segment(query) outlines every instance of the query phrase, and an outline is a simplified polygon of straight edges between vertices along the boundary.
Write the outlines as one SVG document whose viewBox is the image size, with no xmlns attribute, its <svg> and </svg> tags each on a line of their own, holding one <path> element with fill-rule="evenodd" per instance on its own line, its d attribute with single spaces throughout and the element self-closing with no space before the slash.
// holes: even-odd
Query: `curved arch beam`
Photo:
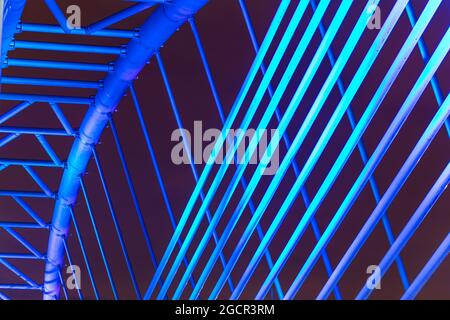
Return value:
<svg viewBox="0 0 450 320">
<path fill-rule="evenodd" d="M 80 188 L 80 178 L 84 173 L 92 153 L 92 146 L 97 143 L 108 121 L 110 115 L 116 108 L 131 83 L 156 51 L 165 43 L 176 30 L 208 2 L 208 0 L 174 0 L 159 6 L 143 25 L 138 37 L 131 40 L 127 46 L 126 53 L 120 56 L 115 63 L 115 70 L 106 77 L 103 88 L 98 91 L 93 104 L 89 108 L 83 120 L 77 136 L 72 146 L 60 185 L 58 195 L 53 214 L 52 225 L 49 238 L 44 281 L 44 299 L 49 300 L 59 298 L 60 285 L 58 273 L 64 260 L 64 240 L 68 233 L 71 218 L 70 209 L 75 202 Z"/>
</svg>

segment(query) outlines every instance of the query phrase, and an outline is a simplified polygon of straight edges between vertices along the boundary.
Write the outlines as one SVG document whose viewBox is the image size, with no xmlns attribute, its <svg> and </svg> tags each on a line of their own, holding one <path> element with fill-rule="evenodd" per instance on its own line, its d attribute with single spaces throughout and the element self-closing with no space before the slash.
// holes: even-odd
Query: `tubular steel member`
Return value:
<svg viewBox="0 0 450 320">
<path fill-rule="evenodd" d="M 173 2 L 162 4 L 147 20 L 142 27 L 138 38 L 132 39 L 127 46 L 126 54 L 120 56 L 115 63 L 115 70 L 106 77 L 103 88 L 99 89 L 94 101 L 91 105 L 84 118 L 68 158 L 67 164 L 61 181 L 57 199 L 54 210 L 50 235 L 48 245 L 44 284 L 44 300 L 58 299 L 60 291 L 59 271 L 64 259 L 64 240 L 68 233 L 71 216 L 70 209 L 75 202 L 80 188 L 80 177 L 84 173 L 92 153 L 92 146 L 97 143 L 101 134 L 109 120 L 110 115 L 115 109 L 132 82 L 151 57 L 170 37 L 175 31 L 208 2 L 208 0 L 174 0 Z"/>
<path fill-rule="evenodd" d="M 27 0 L 9 0 L 4 3 L 4 11 L 5 13 L 3 26 L 1 44 L 2 44 L 1 49 L 1 61 L 3 61 L 9 49 L 9 45 L 12 41 L 18 24 L 22 14 L 26 1 Z"/>
<path fill-rule="evenodd" d="M 0 1 L 0 67 L 0 79 L 2 75 L 2 69 L 3 61 L 6 59 L 7 53 L 10 48 L 9 44 L 12 42 L 17 26 L 19 23 L 26 1 L 27 0 L 8 0 L 4 1 Z M 1 83 L 0 85 L 0 93 L 1 91 Z"/>
</svg>

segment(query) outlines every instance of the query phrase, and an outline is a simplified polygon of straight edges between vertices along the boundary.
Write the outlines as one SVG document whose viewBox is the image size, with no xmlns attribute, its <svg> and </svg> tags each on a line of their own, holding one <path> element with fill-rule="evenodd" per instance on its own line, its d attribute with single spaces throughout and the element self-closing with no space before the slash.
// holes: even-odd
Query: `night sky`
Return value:
<svg viewBox="0 0 450 320">
<path fill-rule="evenodd" d="M 225 114 L 230 110 L 255 56 L 237 0 L 214 0 L 198 13 L 196 20 Z M 175 144 L 170 138 L 177 125 L 156 59 L 152 59 L 134 83 L 174 214 L 179 218 L 195 186 L 195 182 L 189 165 L 173 165 L 170 153 Z M 161 259 L 173 231 L 132 101 L 128 93 L 118 106 L 114 118 L 138 199 L 157 259 Z M 190 27 L 186 23 L 160 51 L 184 128 L 193 132 L 194 121 L 201 120 L 204 128 L 221 128 L 221 123 Z M 154 272 L 110 128 L 106 128 L 97 147 L 107 183 L 141 291 L 145 292 Z M 399 233 L 450 160 L 450 147 L 447 133 L 443 127 L 387 211 L 395 236 Z M 425 91 L 375 172 L 374 176 L 383 195 L 439 107 L 430 85 Z M 135 299 L 134 293 L 95 164 L 92 160 L 84 179 L 114 279 L 121 299 Z M 449 232 L 450 223 L 448 191 L 440 198 L 401 254 L 409 279 L 413 280 Z M 425 63 L 416 47 L 363 136 L 367 152 L 371 155 L 423 69 Z M 405 11 L 351 104 L 357 119 L 361 116 L 411 30 Z M 354 298 L 367 279 L 366 267 L 379 263 L 390 246 L 380 222 L 339 283 L 343 298 Z M 328 246 L 327 250 L 332 266 L 337 264 L 376 205 L 369 185 L 367 185 Z M 363 168 L 360 156 L 356 148 L 316 215 L 321 231 L 325 229 L 342 201 Z M 113 297 L 82 194 L 74 208 L 101 298 L 109 300 Z M 345 116 L 306 183 L 306 189 L 313 198 L 351 132 L 349 121 Z M 81 7 L 84 27 L 131 5 L 124 1 L 96 0 L 60 0 L 61 9 L 75 3 Z M 9 67 L 3 70 L 4 76 L 86 80 L 97 81 L 105 77 L 105 73 Z M 279 276 L 283 290 L 287 290 L 316 243 L 312 229 L 308 228 Z M 1 126 L 60 128 L 48 104 L 36 103 Z M 300 168 L 305 163 L 341 97 L 336 85 L 296 158 Z M 10 52 L 12 58 L 108 63 L 115 61 L 115 56 L 24 50 Z M 288 130 L 291 139 L 295 135 L 332 68 L 325 57 Z M 16 38 L 23 40 L 78 43 L 109 46 L 122 46 L 129 40 L 82 36 L 23 33 Z M 450 264 L 447 258 L 419 294 L 419 299 L 450 299 Z M 0 149 L 0 158 L 47 159 L 35 137 L 24 136 Z M 279 0 L 246 0 L 260 43 L 277 8 Z M 299 196 L 269 248 L 272 257 L 278 257 L 306 208 Z M 444 0 L 423 37 L 431 54 L 450 25 L 450 2 Z M 0 172 L 0 190 L 39 190 L 22 167 L 12 167 Z M 87 97 L 95 95 L 95 90 L 48 87 L 2 85 L 2 91 Z M 322 39 L 317 31 L 279 106 L 280 111 L 285 110 Z M 366 30 L 342 75 L 343 82 L 348 85 L 377 34 L 377 30 Z M 295 180 L 294 172 L 290 168 L 261 220 L 261 228 L 266 231 Z M 394 263 L 382 280 L 382 289 L 373 291 L 372 299 L 399 299 L 404 291 Z M 324 265 L 321 259 L 298 294 L 296 299 L 314 299 L 328 278 Z M 364 1 L 355 1 L 332 46 L 335 54 L 339 54 L 364 6 Z M 81 266 L 83 295 L 88 299 L 94 297 L 74 228 L 68 240 L 73 263 Z M 56 23 L 42 0 L 29 0 L 22 19 L 29 23 Z M 309 7 L 271 84 L 276 87 L 312 15 Z M 25 212 L 10 198 L 2 197 L 0 201 L 0 221 L 30 221 Z M 241 297 L 253 299 L 268 273 L 267 263 L 263 259 Z M 255 232 L 231 275 L 234 282 L 238 281 L 259 243 Z M 36 282 L 43 282 L 43 261 L 10 260 Z M 48 232 L 40 230 L 18 230 L 20 234 L 42 252 L 46 251 Z M 50 221 L 54 202 L 46 199 L 24 199 L 45 221 Z M 247 207 L 224 251 L 225 257 L 229 257 L 251 216 Z M 86 111 L 86 105 L 60 105 L 73 127 L 78 128 Z M 37 172 L 53 191 L 57 191 L 62 173 L 61 169 L 36 168 Z M 447 57 L 436 74 L 445 98 L 450 90 L 450 61 Z M 73 141 L 70 137 L 47 137 L 61 159 L 65 160 Z M 0 252 L 27 252 L 4 230 L 0 230 Z M 239 186 L 216 230 L 219 236 L 244 192 Z M 151 13 L 150 9 L 113 26 L 120 29 L 138 28 Z M 218 261 L 202 292 L 201 298 L 207 298 L 223 269 Z M 216 208 L 234 171 L 229 170 L 211 205 L 211 211 Z M 261 181 L 252 198 L 257 205 L 272 179 L 267 175 Z M 211 240 L 194 274 L 196 280 L 215 246 Z M 11 297 L 32 299 L 41 297 L 39 292 L 4 291 Z M 332 1 L 323 21 L 327 28 L 341 1 Z M 11 283 L 18 278 L 0 265 L 0 283 Z M 190 259 L 208 224 L 204 220 L 188 253 Z M 393 6 L 394 0 L 382 0 L 380 6 L 383 20 Z M 416 14 L 422 12 L 427 0 L 412 0 Z M 1 114 L 18 103 L 1 101 Z M 240 122 L 251 100 L 247 99 L 238 117 Z M 256 167 L 252 164 L 246 171 L 246 180 L 250 179 Z M 250 125 L 256 127 L 262 115 L 260 109 Z M 225 285 L 219 298 L 229 298 L 229 288 Z M 291 17 L 299 0 L 291 3 L 287 16 Z M 273 44 L 265 63 L 269 63 L 275 49 Z M 259 108 L 267 106 L 269 99 L 267 94 Z M 277 128 L 276 119 L 272 119 L 269 128 Z M 287 152 L 283 144 L 280 150 L 281 158 Z M 203 165 L 196 164 L 197 173 L 201 174 Z M 173 283 L 180 279 L 183 265 Z M 254 83 L 249 96 L 257 90 Z M 192 288 L 186 287 L 184 299 Z M 76 291 L 69 293 L 75 299 Z M 281 29 L 287 26 L 286 18 Z M 280 40 L 282 32 L 275 39 Z"/>
</svg>

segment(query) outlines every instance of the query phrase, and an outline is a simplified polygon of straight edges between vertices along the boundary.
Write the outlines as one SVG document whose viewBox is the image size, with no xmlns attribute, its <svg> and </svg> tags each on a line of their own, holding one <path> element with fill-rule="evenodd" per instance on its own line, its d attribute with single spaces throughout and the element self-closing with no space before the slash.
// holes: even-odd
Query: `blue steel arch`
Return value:
<svg viewBox="0 0 450 320">
<path fill-rule="evenodd" d="M 98 92 L 92 105 L 89 109 L 84 119 L 69 156 L 64 174 L 61 183 L 55 208 L 48 248 L 48 260 L 45 271 L 46 277 L 44 287 L 46 299 L 59 294 L 60 288 L 58 273 L 64 257 L 64 248 L 62 239 L 67 236 L 70 219 L 70 208 L 75 202 L 80 186 L 80 178 L 83 174 L 92 155 L 92 146 L 96 144 L 102 132 L 110 119 L 110 115 L 115 109 L 135 78 L 151 57 L 179 27 L 198 11 L 208 1 L 186 0 L 167 3 L 159 7 L 142 26 L 138 37 L 131 40 L 126 49 L 126 54 L 119 57 L 115 64 L 114 71 L 109 74 L 104 81 L 104 85 Z"/>
<path fill-rule="evenodd" d="M 154 54 L 162 71 L 178 126 L 182 126 L 158 50 L 180 26 L 190 21 L 225 132 L 231 128 L 258 73 L 262 74 L 261 83 L 243 121 L 244 129 L 249 126 L 263 96 L 268 93 L 271 99 L 259 126 L 265 129 L 274 114 L 277 118 L 281 135 L 271 141 L 275 147 L 282 141 L 288 150 L 278 172 L 258 205 L 254 207 L 252 195 L 261 178 L 257 170 L 248 183 L 243 176 L 247 164 L 238 167 L 216 211 L 211 217 L 208 208 L 228 168 L 227 163 L 221 166 L 210 187 L 204 192 L 213 161 L 209 162 L 199 177 L 193 167 L 197 184 L 178 224 L 172 221 L 175 231 L 159 264 L 151 254 L 156 271 L 144 297 L 169 298 L 169 289 L 183 262 L 186 269 L 171 298 L 180 299 L 189 281 L 193 288 L 189 298 L 197 299 L 219 257 L 224 269 L 208 298 L 217 298 L 225 284 L 229 284 L 232 299 L 239 298 L 263 257 L 271 270 L 255 298 L 263 299 L 274 284 L 279 298 L 291 299 L 295 297 L 319 258 L 323 259 L 329 278 L 317 298 L 327 298 L 333 290 L 335 298 L 342 298 L 337 283 L 376 225 L 381 219 L 391 247 L 380 264 L 383 275 L 395 260 L 405 291 L 403 298 L 413 298 L 450 251 L 448 236 L 416 279 L 410 283 L 399 253 L 448 184 L 450 175 L 448 165 L 396 239 L 385 212 L 441 127 L 445 125 L 448 133 L 449 98 L 443 94 L 435 74 L 449 52 L 450 34 L 448 30 L 431 56 L 421 38 L 443 1 L 429 1 L 417 19 L 410 1 L 402 0 L 396 2 L 347 88 L 340 76 L 372 16 L 371 8 L 380 2 L 376 0 L 368 1 L 338 57 L 331 50 L 331 44 L 354 2 L 342 0 L 328 29 L 324 27 L 323 18 L 332 1 L 280 1 L 278 10 L 260 48 L 244 0 L 238 0 L 257 56 L 229 115 L 225 117 L 193 17 L 208 1 L 202 0 L 143 1 L 91 26 L 75 31 L 81 34 L 101 34 L 106 37 L 115 35 L 131 39 L 126 47 L 82 46 L 46 43 L 40 44 L 14 40 L 17 31 L 66 33 L 65 18 L 54 0 L 45 1 L 61 26 L 38 26 L 19 22 L 26 0 L 8 0 L 5 4 L 5 16 L 2 40 L 2 60 L 11 66 L 35 66 L 39 63 L 48 68 L 69 68 L 108 72 L 107 77 L 100 83 L 2 77 L 2 84 L 24 84 L 57 86 L 74 85 L 80 88 L 98 89 L 94 98 L 23 95 L 0 93 L 2 100 L 25 101 L 1 118 L 2 122 L 37 101 L 46 101 L 51 105 L 67 132 L 31 130 L 55 163 L 2 160 L 2 166 L 21 165 L 44 190 L 43 194 L 2 192 L 5 196 L 12 196 L 28 213 L 33 211 L 20 199 L 25 196 L 54 197 L 55 205 L 51 224 L 40 223 L 51 231 L 46 255 L 35 254 L 45 259 L 45 275 L 43 287 L 38 285 L 5 260 L 8 256 L 0 257 L 2 264 L 25 280 L 31 288 L 43 290 L 45 300 L 59 298 L 61 287 L 61 270 L 65 254 L 70 261 L 66 241 L 72 219 L 81 243 L 72 209 L 80 192 L 87 196 L 82 179 L 91 158 L 99 165 L 95 147 L 105 127 L 109 124 L 118 147 L 122 164 L 126 162 L 122 153 L 112 114 L 126 92 L 130 90 L 140 118 L 141 125 L 145 126 L 132 82 Z M 439 108 L 423 135 L 386 192 L 381 195 L 373 173 L 428 84 L 432 86 Z M 371 120 L 417 44 L 426 66 L 373 154 L 369 158 L 361 139 Z M 360 119 L 356 120 L 350 104 L 400 18 L 405 11 L 413 28 L 393 63 Z M 333 269 L 325 248 L 368 181 L 376 201 L 377 206 L 337 266 Z M 355 148 L 359 150 L 364 166 L 363 170 L 322 235 L 314 215 Z M 9 59 L 6 54 L 9 48 L 31 49 L 42 46 L 48 49 L 84 52 L 95 49 L 100 53 L 120 55 L 111 65 L 77 64 Z M 310 198 L 303 186 L 344 115 L 348 118 L 353 131 L 315 196 Z M 295 156 L 324 104 L 334 84 L 338 87 L 341 99 L 305 165 L 301 169 L 296 162 Z M 304 122 L 293 140 L 288 137 L 286 130 L 320 65 L 327 56 L 332 69 Z M 311 224 L 318 243 L 284 294 L 277 278 L 306 229 Z M 278 258 L 274 261 L 268 247 L 299 193 L 307 206 L 304 215 Z M 283 113 L 278 108 L 281 99 L 316 30 L 320 31 L 321 42 L 287 110 Z M 297 179 L 264 235 L 259 223 L 287 170 L 292 167 Z M 309 6 L 313 14 L 280 82 L 274 88 L 271 81 L 293 37 Z M 255 229 L 261 241 L 238 283 L 233 284 L 230 275 Z M 64 167 L 64 171 L 57 194 L 52 194 L 32 169 L 33 165 Z M 138 31 L 111 30 L 106 27 L 156 4 L 160 4 Z M 243 211 L 248 205 L 253 215 L 228 262 L 224 259 L 223 250 Z M 44 138 L 45 134 L 73 136 L 74 141 L 66 163 L 60 162 Z M 76 133 L 64 119 L 58 103 L 86 104 L 90 106 Z M 220 238 L 216 234 L 216 228 L 234 192 L 239 185 L 243 186 L 244 194 Z M 211 237 L 215 239 L 216 247 L 197 281 L 193 281 L 192 274 Z M 267 68 L 265 60 L 290 6 L 296 8 Z M 205 214 L 210 224 L 189 262 L 186 254 Z M 141 297 L 122 239 L 118 230 L 137 298 Z M 126 166 L 125 171 L 138 216 L 142 216 Z M 15 225 L 3 224 L 3 228 L 24 244 L 28 243 L 12 230 Z M 356 298 L 367 298 L 371 291 L 365 286 Z M 181 249 L 171 265 L 169 260 L 177 244 Z M 215 147 L 217 152 L 226 141 L 224 133 Z M 194 206 L 199 198 L 202 205 L 195 215 Z M 108 268 L 109 279 L 116 298 L 117 293 Z M 107 188 L 100 168 L 100 175 L 109 202 Z M 195 218 L 191 226 L 186 226 L 192 213 Z M 185 227 L 188 233 L 184 241 L 180 236 Z M 146 135 L 147 146 L 154 157 L 150 141 Z M 146 235 L 145 224 L 141 218 L 141 225 Z M 147 245 L 152 253 L 150 241 L 146 237 Z M 9 128 L 11 136 L 19 133 Z M 168 271 L 167 278 L 162 278 L 163 271 Z M 252 155 L 251 145 L 246 152 Z M 158 284 L 162 288 L 156 294 Z"/>
</svg>

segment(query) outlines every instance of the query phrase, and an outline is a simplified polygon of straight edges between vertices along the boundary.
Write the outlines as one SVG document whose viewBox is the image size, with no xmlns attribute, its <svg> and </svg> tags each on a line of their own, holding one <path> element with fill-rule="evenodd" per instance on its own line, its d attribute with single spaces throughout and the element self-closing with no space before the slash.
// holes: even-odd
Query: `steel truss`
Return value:
<svg viewBox="0 0 450 320">
<path fill-rule="evenodd" d="M 341 0 L 328 25 L 324 18 L 332 6 L 332 0 L 280 0 L 271 23 L 260 44 L 245 0 L 237 0 L 255 53 L 255 58 L 228 115 L 222 103 L 195 18 L 196 13 L 208 4 L 208 0 L 163 0 L 141 1 L 93 24 L 77 29 L 67 28 L 65 15 L 55 0 L 44 0 L 56 24 L 35 24 L 20 20 L 27 0 L 7 0 L 1 11 L 4 15 L 1 41 L 2 85 L 19 89 L 0 92 L 2 107 L 0 118 L 0 148 L 24 137 L 33 137 L 48 159 L 0 158 L 0 174 L 13 168 L 21 169 L 36 184 L 37 190 L 0 190 L 0 198 L 12 200 L 31 220 L 3 221 L 0 215 L 0 228 L 26 249 L 26 253 L 0 250 L 0 264 L 17 276 L 17 282 L 0 284 L 0 298 L 9 300 L 9 290 L 40 291 L 44 299 L 70 298 L 62 274 L 65 263 L 73 267 L 71 237 L 77 241 L 87 272 L 94 299 L 102 299 L 98 276 L 92 271 L 93 259 L 86 246 L 85 224 L 92 228 L 99 253 L 113 297 L 117 299 L 124 297 L 116 282 L 105 240 L 95 214 L 92 194 L 84 181 L 89 163 L 94 162 L 136 299 L 221 298 L 226 286 L 230 293 L 226 298 L 240 299 L 261 263 L 267 264 L 268 272 L 261 281 L 255 298 L 295 299 L 320 259 L 328 276 L 316 298 L 344 298 L 338 283 L 381 220 L 389 247 L 378 265 L 383 277 L 394 263 L 405 292 L 401 299 L 413 299 L 447 257 L 450 242 L 448 234 L 420 272 L 412 277 L 400 255 L 435 204 L 444 194 L 450 178 L 448 153 L 441 153 L 447 163 L 433 185 L 422 187 L 428 191 L 399 233 L 395 234 L 387 211 L 439 132 L 444 129 L 450 135 L 448 119 L 450 108 L 448 89 L 440 86 L 436 73 L 448 61 L 447 56 L 450 46 L 450 31 L 448 27 L 436 47 L 429 51 L 423 37 L 439 10 L 443 10 L 443 0 L 429 1 L 417 16 L 413 1 L 399 0 L 393 4 L 360 62 L 353 57 L 380 0 L 368 0 L 361 11 L 352 0 Z M 196 184 L 181 214 L 174 213 L 165 178 L 161 172 L 138 94 L 133 84 L 144 67 L 153 59 L 159 68 L 178 128 L 184 126 L 160 49 L 184 23 L 190 27 L 221 123 L 222 131 L 207 162 L 201 171 L 190 161 L 192 174 Z M 149 153 L 173 232 L 169 242 L 165 245 L 162 257 L 157 256 L 133 179 L 132 169 L 127 162 L 122 139 L 112 115 L 127 92 L 131 96 L 145 142 L 143 148 Z M 148 266 L 149 283 L 137 275 L 109 187 L 108 178 L 96 148 L 106 127 L 111 130 L 139 226 L 152 264 Z M 228 140 L 227 131 L 235 127 L 245 130 L 254 125 L 259 129 L 268 129 L 275 120 L 279 135 L 273 136 L 263 158 L 270 161 L 280 144 L 284 151 L 279 168 L 269 182 L 261 199 L 255 196 L 257 188 L 262 186 L 263 172 L 268 161 L 263 161 L 251 172 L 248 161 L 236 166 L 227 162 L 215 166 L 216 158 Z M 383 193 L 374 174 L 425 91 L 431 85 L 438 107 L 428 106 L 433 118 Z M 371 153 L 366 147 L 362 137 L 416 48 L 420 50 L 424 65 L 417 79 L 411 79 L 411 89 L 383 136 Z M 407 16 L 410 26 L 408 35 L 367 105 L 360 116 L 355 115 L 353 103 L 361 88 L 403 16 Z M 330 258 L 328 246 L 367 184 L 370 188 L 376 205 L 336 265 Z M 343 190 L 343 199 L 322 231 L 316 215 L 356 148 L 363 166 L 349 191 Z M 350 135 L 343 139 L 343 145 L 314 195 L 306 191 L 306 184 L 344 117 L 352 129 Z M 10 126 L 4 124 L 28 109 L 43 104 L 50 106 L 59 128 Z M 73 80 L 13 76 L 14 67 L 24 70 L 66 70 L 99 73 L 103 75 L 98 81 Z M 306 260 L 296 267 L 295 275 L 284 289 L 280 276 L 310 225 L 316 241 Z M 44 51 L 73 53 L 114 56 L 114 62 L 46 60 L 18 58 L 16 51 L 27 52 Z M 280 253 L 274 254 L 270 247 L 300 194 L 306 211 L 297 214 L 298 223 L 287 237 Z M 333 112 L 303 164 L 296 157 L 326 106 L 331 105 Z M 321 68 L 325 63 L 330 68 L 303 121 L 297 126 L 294 120 Z M 77 96 L 18 93 L 22 87 L 68 88 L 96 93 Z M 113 29 L 113 25 L 147 10 L 153 10 L 142 25 L 131 30 Z M 14 261 L 39 262 L 44 281 L 38 282 L 17 267 Z M 46 251 L 42 252 L 21 234 L 32 229 L 45 232 L 48 239 Z M 122 40 L 123 46 L 75 44 L 69 40 L 74 37 Z M 54 205 L 50 223 L 28 203 L 37 197 Z M 63 36 L 67 43 L 20 40 L 21 34 L 47 34 Z M 350 14 L 357 17 L 339 52 L 335 52 L 333 46 Z M 85 116 L 77 129 L 64 113 L 70 104 L 82 109 Z M 49 141 L 49 137 L 61 137 L 70 142 L 70 151 L 63 159 Z M 90 218 L 81 225 L 75 209 L 80 194 Z M 61 177 L 57 191 L 52 189 L 40 173 L 44 167 L 46 174 Z M 249 159 L 257 149 L 260 137 L 255 135 L 246 149 L 244 159 Z M 272 209 L 271 204 L 282 186 L 289 187 L 278 208 Z M 226 155 L 227 160 L 233 159 L 244 136 L 243 132 Z M 373 291 L 363 283 L 355 299 L 367 299 Z M 345 84 L 343 71 L 350 64 L 357 66 L 349 82 Z M 307 52 L 314 47 L 314 34 L 319 35 L 320 41 L 310 61 L 305 62 Z M 246 211 L 251 213 L 240 235 L 237 227 Z M 294 82 L 295 89 L 285 109 L 282 104 Z M 249 242 L 255 231 L 259 241 L 256 248 L 250 249 Z M 227 257 L 224 249 L 233 237 L 236 244 Z M 243 261 L 246 265 L 235 280 L 235 267 Z M 265 231 L 261 220 L 269 214 L 270 222 Z M 217 280 L 211 275 L 219 263 L 221 267 Z M 306 26 L 298 40 L 295 36 L 305 20 Z M 334 87 L 339 94 L 338 102 L 331 98 Z M 77 288 L 77 298 L 84 299 L 83 289 Z M 294 184 L 288 182 L 287 175 L 292 169 Z M 306 71 L 300 74 L 300 63 L 307 63 Z M 191 147 L 183 136 L 186 151 Z M 213 251 L 206 251 L 212 239 Z M 206 217 L 205 231 L 199 232 Z M 242 259 L 244 254 L 250 255 L 249 261 Z M 232 179 L 224 179 L 230 170 Z"/>
</svg>

